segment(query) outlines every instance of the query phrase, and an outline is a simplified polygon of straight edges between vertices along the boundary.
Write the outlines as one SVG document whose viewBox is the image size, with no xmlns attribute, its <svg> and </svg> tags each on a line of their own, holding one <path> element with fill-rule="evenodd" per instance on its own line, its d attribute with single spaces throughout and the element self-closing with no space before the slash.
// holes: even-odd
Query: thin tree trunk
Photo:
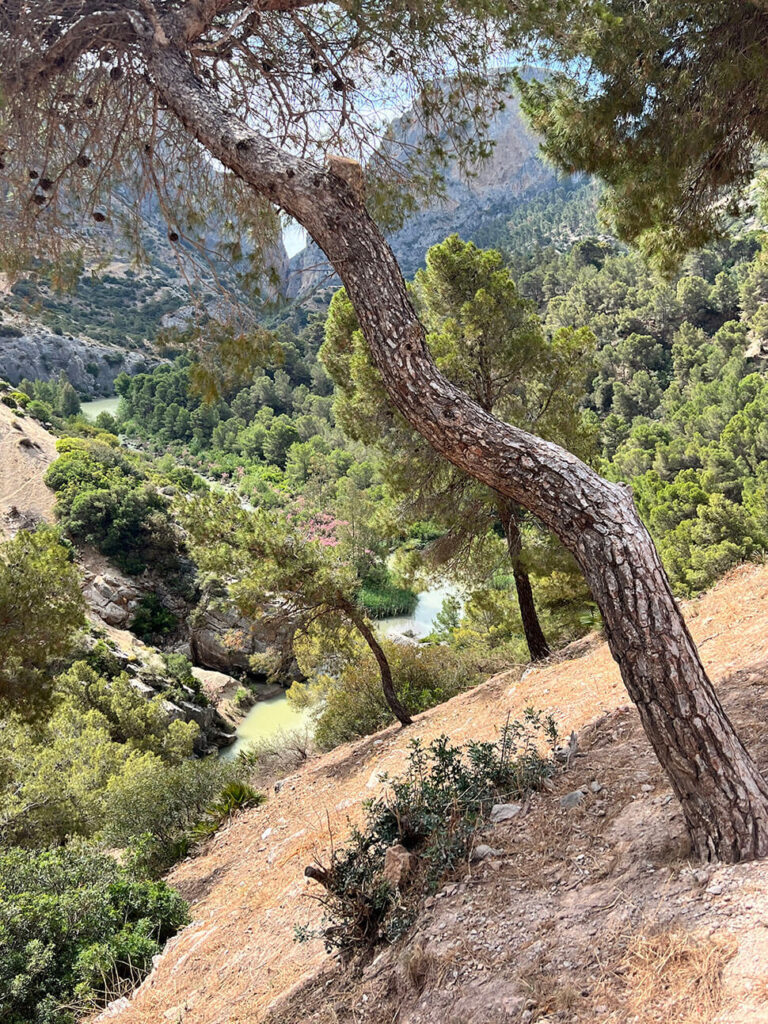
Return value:
<svg viewBox="0 0 768 1024">
<path fill-rule="evenodd" d="M 507 544 L 508 551 L 513 569 L 513 573 L 524 631 L 531 659 L 535 662 L 547 658 L 551 651 L 541 626 L 535 606 L 530 579 L 521 562 L 522 539 L 515 515 L 513 503 L 499 495 L 498 509 Z"/>
<path fill-rule="evenodd" d="M 157 30 L 147 25 L 143 38 L 149 73 L 162 100 L 215 158 L 302 224 L 326 254 L 345 285 L 386 390 L 399 412 L 451 463 L 537 515 L 576 557 L 601 611 L 610 648 L 651 743 L 681 803 L 696 852 L 704 858 L 719 857 L 730 861 L 768 855 L 768 786 L 739 739 L 715 694 L 674 598 L 650 536 L 640 520 L 627 487 L 604 480 L 571 453 L 491 417 L 437 371 L 394 255 L 362 204 L 344 181 L 314 164 L 286 153 L 230 113 L 193 73 L 184 56 Z"/>
<path fill-rule="evenodd" d="M 385 653 L 365 618 L 352 604 L 345 605 L 345 611 L 368 645 L 377 662 L 380 674 L 383 693 L 388 706 L 403 727 L 412 724 L 412 719 L 408 711 L 398 698 L 396 693 L 389 663 Z"/>
</svg>

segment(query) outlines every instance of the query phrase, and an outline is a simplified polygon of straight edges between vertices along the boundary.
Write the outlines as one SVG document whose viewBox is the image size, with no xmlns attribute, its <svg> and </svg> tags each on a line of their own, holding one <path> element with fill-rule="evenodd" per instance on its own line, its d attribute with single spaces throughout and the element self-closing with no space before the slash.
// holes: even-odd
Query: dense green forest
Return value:
<svg viewBox="0 0 768 1024">
<path fill-rule="evenodd" d="M 677 275 L 665 279 L 608 237 L 587 234 L 572 244 L 562 244 L 562 225 L 576 234 L 585 209 L 594 210 L 594 187 L 585 186 L 534 204 L 529 232 L 517 224 L 495 242 L 549 342 L 564 328 L 588 328 L 594 339 L 581 381 L 574 385 L 583 413 L 581 436 L 594 435 L 590 459 L 610 478 L 630 483 L 678 591 L 687 595 L 708 586 L 731 565 L 764 551 L 766 542 L 764 444 L 760 422 L 765 400 L 765 303 L 768 298 L 768 264 L 759 224 L 748 230 L 737 224 L 724 240 L 689 257 Z M 277 333 L 283 358 L 251 381 L 208 405 L 194 387 L 194 369 L 186 359 L 115 384 L 122 398 L 119 429 L 236 492 L 258 507 L 290 509 L 298 502 L 313 513 L 349 520 L 357 514 L 375 534 L 379 519 L 379 545 L 402 548 L 396 562 L 407 574 L 420 559 L 408 555 L 409 548 L 427 552 L 445 529 L 415 515 L 386 473 L 387 452 L 379 445 L 352 440 L 337 422 L 341 391 L 336 396 L 322 360 L 323 319 L 319 315 L 295 334 L 287 323 Z M 543 552 L 531 560 L 541 601 L 557 586 Z M 531 239 L 550 240 L 532 255 Z"/>
</svg>

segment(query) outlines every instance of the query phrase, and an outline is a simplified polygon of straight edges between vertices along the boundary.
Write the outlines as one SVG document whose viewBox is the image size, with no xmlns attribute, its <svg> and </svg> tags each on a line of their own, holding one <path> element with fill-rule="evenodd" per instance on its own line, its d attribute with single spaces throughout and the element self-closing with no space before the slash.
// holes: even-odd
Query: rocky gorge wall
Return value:
<svg viewBox="0 0 768 1024">
<path fill-rule="evenodd" d="M 450 164 L 445 173 L 445 197 L 427 201 L 419 211 L 408 217 L 402 227 L 387 238 L 407 279 L 423 264 L 426 251 L 455 232 L 465 240 L 472 240 L 478 232 L 499 220 L 507 221 L 520 201 L 555 187 L 558 177 L 553 167 L 545 163 L 539 155 L 539 140 L 524 123 L 516 96 L 511 94 L 504 109 L 493 118 L 488 132 L 495 144 L 490 158 L 472 169 L 471 176 L 463 176 L 455 164 Z M 312 242 L 289 261 L 285 292 L 290 298 L 303 297 L 318 288 L 340 286 L 322 252 Z M 422 130 L 405 119 L 395 123 L 395 143 L 409 149 L 420 145 Z"/>
<path fill-rule="evenodd" d="M 56 378 L 63 372 L 79 394 L 89 398 L 112 395 L 114 391 L 114 378 L 122 372 L 133 375 L 156 365 L 160 359 L 150 353 L 133 351 L 102 343 L 89 338 L 55 334 L 37 325 L 28 322 L 22 324 L 0 325 L 0 377 L 16 385 L 24 378 L 46 380 Z"/>
</svg>

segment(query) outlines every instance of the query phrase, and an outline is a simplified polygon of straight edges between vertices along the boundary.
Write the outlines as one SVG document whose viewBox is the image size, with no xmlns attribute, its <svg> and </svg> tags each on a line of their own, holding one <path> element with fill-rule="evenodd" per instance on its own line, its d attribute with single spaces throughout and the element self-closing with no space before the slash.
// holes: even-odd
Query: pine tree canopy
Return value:
<svg viewBox="0 0 768 1024">
<path fill-rule="evenodd" d="M 503 41 L 493 27 L 505 6 L 497 0 L 346 0 L 340 4 L 322 0 L 13 0 L 0 6 L 0 171 L 5 184 L 0 229 L 0 259 L 6 272 L 22 269 L 32 256 L 61 258 L 82 237 L 101 255 L 120 234 L 139 242 L 142 210 L 157 203 L 168 226 L 168 238 L 179 251 L 207 256 L 211 234 L 219 238 L 221 253 L 236 261 L 251 258 L 258 278 L 260 255 L 276 239 L 279 225 L 273 205 L 215 162 L 159 97 L 151 68 L 152 52 L 167 46 L 227 111 L 281 152 L 320 163 L 333 154 L 364 165 L 368 203 L 380 224 L 394 224 L 418 198 L 439 190 L 441 165 L 451 155 L 469 168 L 490 152 L 487 128 L 505 93 L 509 82 L 492 68 Z M 407 112 L 409 120 L 395 143 L 390 125 L 393 116 Z"/>
<path fill-rule="evenodd" d="M 768 139 L 768 4 L 763 0 L 559 0 L 545 3 L 534 1 L 520 5 L 511 41 L 556 71 L 544 80 L 521 82 L 525 107 L 534 127 L 545 135 L 545 151 L 562 169 L 599 175 L 609 186 L 604 208 L 610 228 L 621 238 L 638 245 L 661 266 L 672 266 L 685 251 L 699 246 L 725 229 L 730 218 L 744 209 L 760 151 Z"/>
</svg>

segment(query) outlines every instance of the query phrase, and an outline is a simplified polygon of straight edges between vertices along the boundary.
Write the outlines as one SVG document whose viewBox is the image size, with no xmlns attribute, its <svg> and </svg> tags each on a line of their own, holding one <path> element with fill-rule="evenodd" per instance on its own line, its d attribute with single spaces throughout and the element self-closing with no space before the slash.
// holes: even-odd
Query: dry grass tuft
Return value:
<svg viewBox="0 0 768 1024">
<path fill-rule="evenodd" d="M 553 977 L 552 972 L 539 970 L 524 972 L 520 977 L 522 989 L 528 997 L 530 1001 L 536 1005 L 533 1020 L 548 1019 L 550 1015 L 561 1015 L 565 1018 L 567 1011 L 573 1010 L 579 1001 L 579 992 L 576 986 L 567 979 Z"/>
<path fill-rule="evenodd" d="M 667 1024 L 709 1024 L 722 1007 L 723 997 L 722 979 L 724 967 L 737 951 L 739 943 L 730 935 L 704 936 L 681 929 L 642 933 L 631 941 L 608 987 L 621 1001 L 621 1010 L 608 1018 L 612 1022 L 663 1022 Z"/>
</svg>

